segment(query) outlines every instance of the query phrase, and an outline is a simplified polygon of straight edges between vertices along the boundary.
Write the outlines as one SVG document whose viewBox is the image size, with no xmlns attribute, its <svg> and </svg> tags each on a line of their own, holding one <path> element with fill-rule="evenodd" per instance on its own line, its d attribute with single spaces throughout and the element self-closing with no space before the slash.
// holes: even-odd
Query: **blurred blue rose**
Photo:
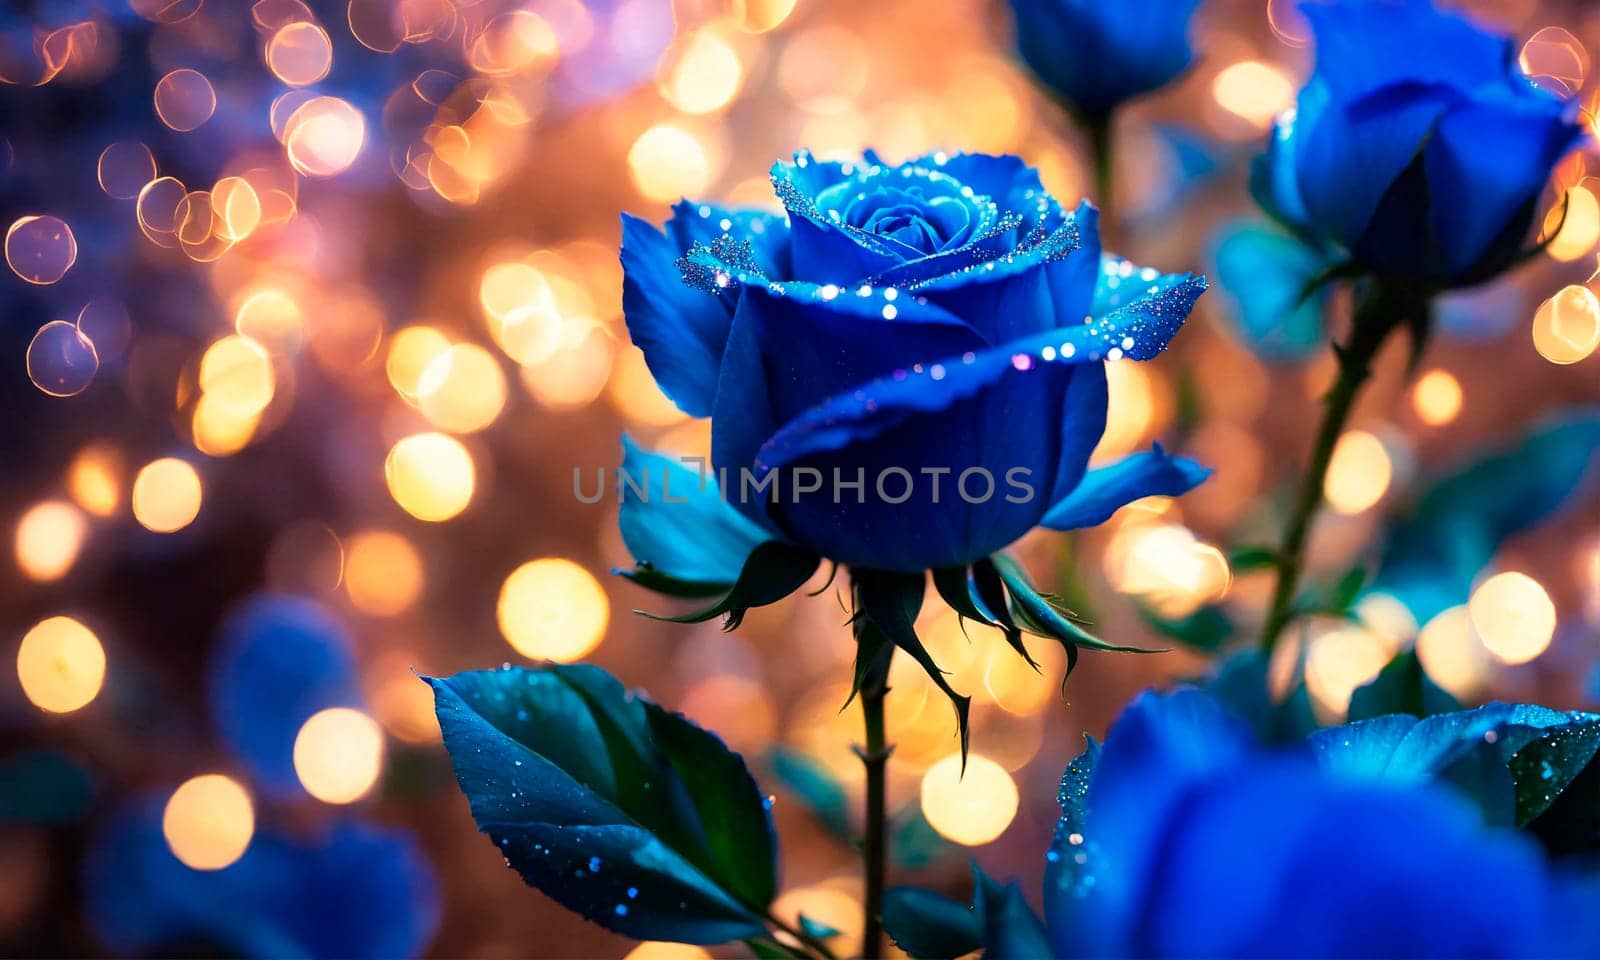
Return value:
<svg viewBox="0 0 1600 960">
<path fill-rule="evenodd" d="M 399 958 L 419 955 L 437 930 L 441 911 L 439 882 L 415 838 L 405 832 L 343 819 L 295 834 L 264 826 L 238 860 L 214 872 L 193 869 L 176 859 L 163 833 L 164 796 L 150 795 L 127 803 L 99 826 L 84 853 L 82 881 L 86 921 L 105 946 L 119 956 L 217 956 L 340 958 Z"/>
<path fill-rule="evenodd" d="M 1398 715 L 1325 732 L 1316 749 L 1269 750 L 1257 744 L 1247 726 L 1197 689 L 1146 695 L 1137 698 L 1111 728 L 1104 749 L 1093 747 L 1070 766 L 1061 791 L 1064 815 L 1047 866 L 1044 904 L 1056 956 L 1396 957 L 1589 956 L 1595 950 L 1593 912 L 1578 906 L 1595 895 L 1594 882 L 1549 865 L 1531 838 L 1485 826 L 1482 812 L 1461 792 L 1424 780 L 1426 760 L 1443 761 L 1505 737 L 1535 738 L 1539 727 L 1592 717 L 1501 705 L 1429 721 Z"/>
<path fill-rule="evenodd" d="M 624 533 L 637 560 L 671 576 L 725 580 L 762 540 L 780 540 L 844 564 L 903 573 L 970 563 L 1001 549 L 1040 523 L 1063 529 L 1097 523 L 1119 504 L 1150 493 L 1179 494 L 1205 477 L 1200 467 L 1155 451 L 1091 472 L 1087 460 L 1104 430 L 1107 398 L 1104 360 L 1149 359 L 1163 350 L 1206 285 L 1199 276 L 1165 276 L 1101 257 L 1095 210 L 1086 204 L 1069 214 L 1042 188 L 1036 172 L 1015 157 L 937 154 L 891 166 L 869 153 L 861 163 L 821 162 L 804 153 L 773 168 L 774 188 L 788 215 L 727 211 L 705 204 L 680 203 L 662 231 L 632 216 L 623 220 L 624 311 L 630 332 L 664 391 L 691 416 L 712 416 L 712 460 L 722 492 L 679 465 L 666 495 L 624 504 Z M 634 450 L 631 465 L 648 466 L 647 455 Z M 672 470 L 649 475 L 659 485 Z"/>
<path fill-rule="evenodd" d="M 1026 64 L 1047 86 L 1085 117 L 1105 117 L 1124 101 L 1167 85 L 1188 67 L 1193 55 L 1188 39 L 1189 22 L 1200 0 L 1122 0 L 1114 3 L 1103 0 L 1010 0 L 1016 24 L 1017 45 Z"/>
<path fill-rule="evenodd" d="M 1474 284 L 1493 277 L 1515 263 L 1537 212 L 1539 198 L 1555 164 L 1580 140 L 1583 130 L 1571 106 L 1533 85 L 1520 71 L 1511 39 L 1485 32 L 1463 17 L 1437 10 L 1425 0 L 1344 0 L 1305 4 L 1317 48 L 1315 72 L 1300 93 L 1297 108 L 1279 122 L 1258 180 L 1258 195 L 1278 216 L 1316 239 L 1337 244 L 1366 272 L 1404 278 L 1439 288 Z"/>
</svg>

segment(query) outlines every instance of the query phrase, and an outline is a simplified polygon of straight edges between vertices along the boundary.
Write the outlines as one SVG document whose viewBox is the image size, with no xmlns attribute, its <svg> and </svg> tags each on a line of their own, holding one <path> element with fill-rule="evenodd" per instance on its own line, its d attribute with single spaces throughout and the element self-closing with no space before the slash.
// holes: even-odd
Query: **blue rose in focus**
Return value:
<svg viewBox="0 0 1600 960">
<path fill-rule="evenodd" d="M 1258 195 L 1274 213 L 1318 243 L 1336 244 L 1365 272 L 1404 279 L 1439 288 L 1471 285 L 1491 278 L 1515 263 L 1537 212 L 1541 193 L 1556 163 L 1583 137 L 1572 106 L 1533 85 L 1520 71 L 1511 39 L 1485 32 L 1465 18 L 1436 10 L 1427 0 L 1340 0 L 1303 5 L 1316 39 L 1316 66 L 1293 111 L 1280 121 L 1258 178 Z"/>
<path fill-rule="evenodd" d="M 1017 44 L 1024 61 L 1040 80 L 1084 117 L 1105 118 L 1124 101 L 1167 85 L 1191 65 L 1192 52 L 1188 39 L 1189 22 L 1200 0 L 1010 0 L 1015 20 Z"/>
<path fill-rule="evenodd" d="M 1047 865 L 1044 901 L 1055 956 L 1399 957 L 1592 956 L 1598 946 L 1592 908 L 1596 882 L 1548 864 L 1532 838 L 1484 825 L 1484 814 L 1436 768 L 1505 743 L 1498 764 L 1543 730 L 1557 731 L 1595 717 L 1503 704 L 1426 720 L 1397 714 L 1321 732 L 1297 750 L 1259 746 L 1248 727 L 1200 690 L 1185 689 L 1169 694 L 1144 693 L 1113 724 L 1103 748 L 1092 747 L 1068 769 L 1061 795 L 1064 814 Z"/>
<path fill-rule="evenodd" d="M 689 468 L 631 447 L 624 465 L 690 502 L 624 501 L 622 532 L 637 560 L 656 572 L 699 583 L 732 583 L 755 546 L 771 539 L 858 568 L 903 572 L 958 566 L 989 556 L 1041 523 L 1062 529 L 1098 523 L 1121 503 L 1152 493 L 1179 494 L 1204 478 L 1205 470 L 1156 450 L 1091 472 L 1086 464 L 1106 425 L 1106 360 L 1151 358 L 1163 350 L 1205 286 L 1198 276 L 1165 276 L 1101 257 L 1095 210 L 1086 204 L 1069 213 L 1042 188 L 1036 172 L 1014 157 L 936 154 L 894 166 L 869 153 L 861 163 L 822 162 L 804 153 L 773 168 L 773 184 L 786 214 L 728 211 L 706 204 L 680 203 L 663 230 L 626 215 L 623 224 L 624 309 L 629 329 L 661 387 L 687 414 L 712 417 L 712 462 L 722 489 L 697 481 Z"/>
</svg>

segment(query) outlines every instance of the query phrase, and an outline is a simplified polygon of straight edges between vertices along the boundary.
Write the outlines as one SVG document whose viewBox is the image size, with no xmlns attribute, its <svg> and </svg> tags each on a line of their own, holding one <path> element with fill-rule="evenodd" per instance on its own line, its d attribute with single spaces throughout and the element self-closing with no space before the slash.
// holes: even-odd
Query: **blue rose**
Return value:
<svg viewBox="0 0 1600 960">
<path fill-rule="evenodd" d="M 1135 700 L 1111 728 L 1104 748 L 1092 748 L 1070 766 L 1062 788 L 1063 817 L 1049 860 L 1043 898 L 1055 956 L 1384 957 L 1591 956 L 1597 945 L 1593 911 L 1580 905 L 1595 896 L 1595 882 L 1551 867 L 1532 838 L 1485 826 L 1484 812 L 1446 782 L 1501 786 L 1484 778 L 1524 745 L 1551 732 L 1591 726 L 1596 717 L 1506 704 L 1424 720 L 1397 714 L 1318 733 L 1301 748 L 1272 750 L 1258 745 L 1247 726 L 1198 689 L 1164 695 L 1148 693 Z M 1480 778 L 1449 773 L 1458 761 Z"/>
<path fill-rule="evenodd" d="M 1189 22 L 1200 0 L 1011 0 L 1018 47 L 1025 63 L 1043 83 L 1085 117 L 1104 118 L 1125 101 L 1169 84 L 1189 66 L 1193 55 L 1188 39 Z"/>
<path fill-rule="evenodd" d="M 630 447 L 626 466 L 658 494 L 630 497 L 623 504 L 623 533 L 638 562 L 653 573 L 701 584 L 731 584 L 756 546 L 772 540 L 855 568 L 906 573 L 961 566 L 987 557 L 1040 524 L 1062 529 L 1099 523 L 1122 503 L 1152 493 L 1179 494 L 1204 478 L 1205 470 L 1156 450 L 1092 471 L 1086 464 L 1105 427 L 1107 359 L 1149 359 L 1163 350 L 1206 285 L 1200 277 L 1162 275 L 1101 257 L 1094 209 L 1086 204 L 1069 214 L 1041 186 L 1036 172 L 1014 157 L 936 154 L 893 166 L 869 153 L 861 163 L 822 162 L 804 153 L 772 170 L 785 215 L 728 210 L 681 202 L 663 230 L 628 215 L 623 220 L 624 309 L 629 330 L 662 388 L 687 414 L 711 417 L 714 484 L 688 467 Z"/>
<path fill-rule="evenodd" d="M 1345 0 L 1303 6 L 1316 38 L 1316 66 L 1294 109 L 1279 122 L 1262 168 L 1257 192 L 1273 212 L 1318 242 L 1336 244 L 1364 271 L 1443 288 L 1474 284 L 1494 276 L 1515 263 L 1537 211 L 1540 194 L 1556 163 L 1582 138 L 1583 130 L 1569 104 L 1534 86 L 1520 71 L 1511 39 L 1485 32 L 1464 18 L 1435 10 L 1426 0 Z"/>
</svg>

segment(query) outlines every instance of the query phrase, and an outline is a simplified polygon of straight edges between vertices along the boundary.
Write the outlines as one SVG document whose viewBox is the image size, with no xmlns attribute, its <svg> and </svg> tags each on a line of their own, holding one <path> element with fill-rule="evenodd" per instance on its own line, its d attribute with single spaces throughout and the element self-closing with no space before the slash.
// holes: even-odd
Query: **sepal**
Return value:
<svg viewBox="0 0 1600 960">
<path fill-rule="evenodd" d="M 724 617 L 724 629 L 731 631 L 739 627 L 750 608 L 772 604 L 792 594 L 807 583 L 820 565 L 820 558 L 806 550 L 780 541 L 768 541 L 757 546 L 746 561 L 736 581 L 723 597 L 715 603 L 691 613 L 669 616 L 638 612 L 653 619 L 679 623 L 700 623 L 719 617 Z"/>
<path fill-rule="evenodd" d="M 873 649 L 882 650 L 884 640 L 909 654 L 950 701 L 956 713 L 963 766 L 968 753 L 970 736 L 969 718 L 971 698 L 955 691 L 916 633 L 914 623 L 922 605 L 925 587 L 923 575 L 870 570 L 854 570 L 853 574 L 857 608 L 856 622 L 858 642 L 863 653 Z"/>
</svg>

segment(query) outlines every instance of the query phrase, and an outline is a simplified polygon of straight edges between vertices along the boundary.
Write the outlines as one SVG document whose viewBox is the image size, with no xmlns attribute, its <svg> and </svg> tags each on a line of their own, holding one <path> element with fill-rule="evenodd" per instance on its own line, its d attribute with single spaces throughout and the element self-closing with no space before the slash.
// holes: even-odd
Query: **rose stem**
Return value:
<svg viewBox="0 0 1600 960">
<path fill-rule="evenodd" d="M 864 723 L 864 748 L 859 751 L 866 775 L 865 839 L 863 845 L 864 869 L 864 916 L 862 940 L 862 956 L 867 959 L 883 956 L 882 902 L 885 889 L 887 865 L 886 768 L 891 750 L 885 740 L 885 710 L 889 657 L 883 657 L 881 663 L 869 669 L 862 683 L 860 694 Z"/>
<path fill-rule="evenodd" d="M 1350 332 L 1346 344 L 1332 346 L 1338 368 L 1336 380 L 1324 398 L 1324 413 L 1308 467 L 1288 521 L 1276 558 L 1277 581 L 1261 638 L 1262 653 L 1270 658 L 1278 639 L 1293 617 L 1293 604 L 1303 571 L 1305 545 L 1313 516 L 1321 502 L 1330 461 L 1361 386 L 1370 378 L 1373 360 L 1389 333 L 1421 311 L 1425 318 L 1428 301 L 1413 291 L 1375 281 L 1356 295 Z"/>
</svg>

